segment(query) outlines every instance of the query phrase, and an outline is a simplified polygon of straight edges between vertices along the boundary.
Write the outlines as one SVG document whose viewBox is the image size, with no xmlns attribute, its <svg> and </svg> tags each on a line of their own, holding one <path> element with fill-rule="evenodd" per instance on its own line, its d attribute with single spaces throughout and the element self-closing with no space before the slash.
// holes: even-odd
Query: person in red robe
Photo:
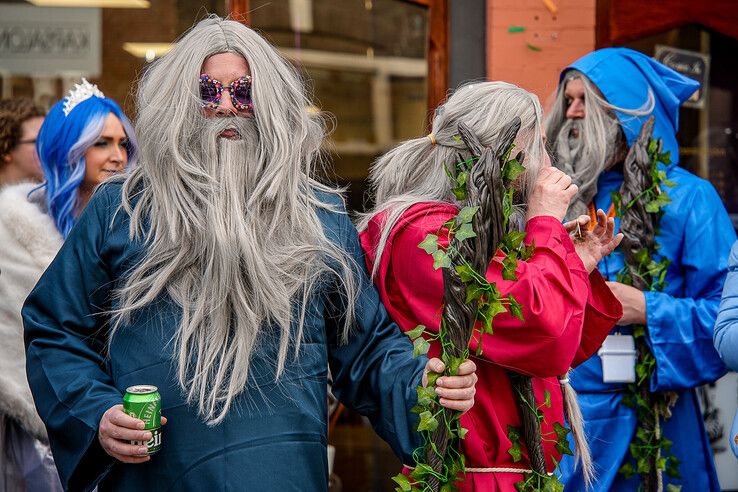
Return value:
<svg viewBox="0 0 738 492">
<path fill-rule="evenodd" d="M 550 473 L 562 457 L 546 439 L 556 422 L 564 424 L 564 400 L 561 387 L 570 368 L 588 359 L 600 346 L 621 315 L 623 309 L 596 268 L 597 262 L 616 247 L 622 236 L 613 234 L 614 223 L 600 210 L 590 231 L 588 215 L 562 225 L 568 205 L 577 190 L 566 175 L 551 167 L 542 136 L 542 113 L 537 97 L 513 85 L 500 82 L 487 82 L 462 87 L 436 110 L 431 135 L 402 143 L 377 161 L 369 172 L 377 206 L 359 221 L 360 236 L 368 267 L 389 314 L 405 332 L 420 324 L 437 333 L 443 300 L 443 270 L 433 270 L 433 258 L 417 246 L 430 234 L 434 234 L 459 211 L 446 169 L 460 158 L 471 158 L 458 135 L 458 122 L 464 122 L 485 146 L 493 146 L 502 128 L 516 116 L 522 119 L 515 150 L 523 150 L 526 173 L 516 183 L 516 207 L 509 222 L 527 233 L 525 243 L 534 245 L 534 255 L 527 261 L 518 261 L 517 281 L 502 280 L 502 252 L 498 252 L 485 274 L 504 296 L 510 293 L 523 305 L 524 322 L 505 312 L 494 318 L 493 335 L 481 335 L 482 355 L 476 358 L 478 380 L 475 406 L 461 420 L 469 431 L 461 446 L 466 459 L 465 481 L 458 484 L 462 491 L 514 491 L 514 484 L 523 480 L 530 465 L 523 445 L 523 459 L 516 463 L 508 452 L 512 445 L 507 436 L 507 425 L 521 427 L 521 418 L 507 372 L 512 371 L 532 377 L 537 402 L 542 405 L 544 450 Z M 432 342 L 429 355 L 440 356 L 440 342 Z M 441 399 L 452 395 L 443 389 L 437 391 Z M 550 407 L 541 404 L 550 393 Z M 472 342 L 472 354 L 478 347 Z M 578 236 L 574 243 L 569 234 Z"/>
</svg>

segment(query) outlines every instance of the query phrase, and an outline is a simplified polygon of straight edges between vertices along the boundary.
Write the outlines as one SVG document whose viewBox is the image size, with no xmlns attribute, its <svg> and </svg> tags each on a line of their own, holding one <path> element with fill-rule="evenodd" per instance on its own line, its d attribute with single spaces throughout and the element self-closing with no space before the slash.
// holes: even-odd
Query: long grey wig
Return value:
<svg viewBox="0 0 738 492">
<path fill-rule="evenodd" d="M 320 161 L 320 145 L 326 132 L 320 116 L 306 112 L 309 101 L 297 72 L 262 37 L 238 22 L 210 16 L 186 33 L 171 51 L 149 67 L 140 82 L 137 98 L 139 112 L 136 125 L 141 145 L 139 165 L 124 184 L 122 209 L 130 215 L 130 238 L 146 241 L 145 257 L 132 270 L 118 294 L 118 308 L 114 315 L 113 334 L 130 320 L 131 315 L 166 292 L 183 310 L 174 341 L 179 384 L 206 423 L 214 426 L 225 418 L 236 396 L 248 386 L 250 361 L 261 347 L 276 346 L 275 381 L 283 375 L 288 356 L 298 357 L 309 299 L 330 276 L 345 308 L 341 338 L 345 340 L 353 320 L 357 286 L 356 265 L 349 255 L 326 237 L 316 210 L 329 207 L 319 199 L 318 192 L 336 192 L 312 179 L 314 166 Z M 198 80 L 204 60 L 217 53 L 237 53 L 247 60 L 253 80 L 254 117 L 245 125 L 240 117 L 215 118 L 234 121 L 233 127 L 245 129 L 247 140 L 236 154 L 246 156 L 241 163 L 219 160 L 219 152 L 203 156 L 207 138 L 226 150 L 240 143 L 206 135 L 214 122 L 202 117 Z"/>
<path fill-rule="evenodd" d="M 570 203 L 567 221 L 589 213 L 588 208 L 597 193 L 597 182 L 600 174 L 624 158 L 627 146 L 616 112 L 631 116 L 642 116 L 650 113 L 653 109 L 655 100 L 650 89 L 647 99 L 641 108 L 630 109 L 613 106 L 603 97 L 598 89 L 581 71 L 569 70 L 558 87 L 554 104 L 546 118 L 546 131 L 550 147 L 553 151 L 554 165 L 569 175 L 578 187 L 578 193 Z M 584 119 L 568 120 L 566 114 L 568 106 L 565 93 L 566 83 L 578 79 L 583 82 L 586 113 Z"/>
<path fill-rule="evenodd" d="M 429 137 L 422 137 L 409 140 L 397 146 L 376 161 L 370 170 L 369 179 L 376 201 L 375 208 L 360 218 L 358 229 L 365 230 L 374 214 L 384 212 L 385 216 L 379 241 L 372 276 L 376 274 L 389 235 L 398 220 L 406 210 L 416 203 L 427 202 L 442 202 L 459 205 L 451 190 L 451 183 L 446 171 L 446 165 L 450 168 L 461 158 L 466 159 L 471 157 L 465 145 L 458 135 L 458 123 L 463 122 L 474 132 L 483 146 L 492 146 L 500 135 L 501 130 L 516 116 L 522 120 L 516 143 L 516 150 L 525 152 L 523 164 L 527 169 L 526 177 L 520 181 L 520 186 L 516 198 L 516 209 L 510 222 L 514 227 L 523 228 L 528 193 L 537 176 L 545 151 L 542 136 L 543 114 L 537 97 L 515 85 L 503 82 L 481 82 L 462 86 L 441 106 L 436 110 L 432 125 L 432 133 L 437 143 L 434 145 Z"/>
<path fill-rule="evenodd" d="M 458 123 L 463 122 L 474 132 L 484 146 L 493 146 L 501 131 L 515 116 L 521 119 L 521 127 L 515 143 L 517 151 L 522 150 L 524 154 L 523 163 L 527 170 L 523 178 L 517 183 L 516 204 L 510 223 L 511 228 L 524 228 L 528 195 L 545 161 L 546 153 L 542 132 L 543 114 L 537 97 L 521 88 L 505 82 L 484 82 L 462 86 L 436 112 L 432 126 L 435 145 L 428 136 L 405 141 L 377 160 L 371 168 L 369 178 L 376 197 L 376 207 L 361 217 L 358 228 L 364 231 L 372 217 L 379 213 L 385 214 L 373 269 L 372 276 L 376 274 L 390 233 L 403 213 L 414 204 L 422 202 L 440 202 L 460 206 L 450 189 L 451 183 L 444 166 L 451 166 L 461 158 L 468 160 L 470 156 L 463 142 L 458 136 Z M 578 457 L 581 461 L 588 484 L 592 476 L 592 464 L 588 445 L 584 436 L 583 421 L 574 390 L 569 385 L 567 376 L 560 377 L 566 415 L 573 429 Z"/>
</svg>

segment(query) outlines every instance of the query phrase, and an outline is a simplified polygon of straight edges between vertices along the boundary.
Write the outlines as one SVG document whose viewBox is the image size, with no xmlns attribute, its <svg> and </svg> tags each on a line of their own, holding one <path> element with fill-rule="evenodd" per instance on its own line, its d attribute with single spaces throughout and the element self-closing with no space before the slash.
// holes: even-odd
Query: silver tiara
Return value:
<svg viewBox="0 0 738 492">
<path fill-rule="evenodd" d="M 105 97 L 96 85 L 90 83 L 83 77 L 80 84 L 75 84 L 75 88 L 69 91 L 69 96 L 65 98 L 63 109 L 65 116 L 68 116 L 74 107 L 84 101 L 94 96 L 101 98 Z"/>
</svg>

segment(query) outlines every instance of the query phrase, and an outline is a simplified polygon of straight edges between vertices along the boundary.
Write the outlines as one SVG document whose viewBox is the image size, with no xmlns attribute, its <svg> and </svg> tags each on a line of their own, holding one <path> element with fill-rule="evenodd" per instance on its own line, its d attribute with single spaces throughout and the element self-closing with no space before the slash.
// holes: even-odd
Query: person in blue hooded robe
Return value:
<svg viewBox="0 0 738 492">
<path fill-rule="evenodd" d="M 656 359 L 656 365 L 650 384 L 652 392 L 677 392 L 678 399 L 670 417 L 663 425 L 663 435 L 673 442 L 672 451 L 681 462 L 678 468 L 681 478 L 673 479 L 664 474 L 665 484 L 681 485 L 684 491 L 718 491 L 719 484 L 695 389 L 722 376 L 726 370 L 712 344 L 713 327 L 727 268 L 728 253 L 736 235 L 723 204 L 711 184 L 679 167 L 679 150 L 676 138 L 679 108 L 698 88 L 698 84 L 641 53 L 625 48 L 606 48 L 584 56 L 563 71 L 553 108 L 547 119 L 547 134 L 556 155 L 556 165 L 569 174 L 580 189 L 569 210 L 569 220 L 597 209 L 609 210 L 609 215 L 615 216 L 611 192 L 620 191 L 623 180 L 622 164 L 630 145 L 634 143 L 645 120 L 652 114 L 655 118 L 653 137 L 662 139 L 664 151 L 670 151 L 671 164 L 663 168 L 675 186 L 667 190 L 671 202 L 665 208 L 656 240 L 660 247 L 659 254 L 671 260 L 665 279 L 666 287 L 660 292 L 643 292 L 615 281 L 616 275 L 624 266 L 623 253 L 617 250 L 598 265 L 613 292 L 623 305 L 623 316 L 615 332 L 628 336 L 634 323 L 647 326 L 647 342 Z M 628 479 L 618 471 L 625 462 L 632 462 L 629 447 L 637 426 L 635 410 L 623 404 L 626 383 L 603 382 L 602 359 L 597 354 L 572 372 L 571 383 L 578 393 L 597 478 L 591 489 L 601 491 L 638 490 L 639 476 Z M 572 459 L 561 463 L 567 490 L 582 491 L 585 487 L 581 470 L 574 470 Z"/>
<path fill-rule="evenodd" d="M 369 418 L 375 429 L 408 464 L 419 441 L 411 408 L 417 403 L 416 389 L 430 369 L 443 370 L 441 361 L 412 357 L 413 346 L 389 318 L 366 274 L 361 246 L 338 193 L 311 178 L 325 132 L 293 68 L 261 36 L 238 22 L 211 17 L 198 24 L 166 55 L 148 69 L 139 87 L 137 133 L 140 137 L 139 165 L 123 180 L 102 184 L 80 216 L 60 251 L 25 302 L 23 310 L 28 378 L 38 412 L 45 424 L 65 490 L 209 490 L 319 491 L 327 489 L 327 386 L 330 370 L 335 397 Z M 124 413 L 121 404 L 125 388 L 142 384 L 158 386 L 162 408 L 162 447 L 154 456 L 146 453 L 153 433 L 143 429 L 143 422 Z M 466 361 L 456 375 L 438 378 L 436 391 L 443 406 L 466 412 L 472 405 L 476 378 L 473 361 Z M 69 112 L 95 94 L 79 90 L 63 104 Z"/>
</svg>

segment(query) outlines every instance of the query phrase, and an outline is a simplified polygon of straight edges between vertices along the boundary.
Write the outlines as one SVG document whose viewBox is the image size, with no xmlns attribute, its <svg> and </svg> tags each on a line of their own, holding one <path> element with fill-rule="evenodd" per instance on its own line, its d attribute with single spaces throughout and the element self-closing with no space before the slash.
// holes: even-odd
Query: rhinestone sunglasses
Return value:
<svg viewBox="0 0 738 492">
<path fill-rule="evenodd" d="M 226 85 L 206 74 L 200 75 L 200 94 L 203 106 L 208 109 L 214 110 L 219 106 L 223 91 L 226 90 L 229 92 L 233 106 L 240 111 L 244 111 L 253 112 L 253 103 L 251 97 L 251 91 L 252 77 L 248 75 L 242 77 L 228 85 Z"/>
</svg>

